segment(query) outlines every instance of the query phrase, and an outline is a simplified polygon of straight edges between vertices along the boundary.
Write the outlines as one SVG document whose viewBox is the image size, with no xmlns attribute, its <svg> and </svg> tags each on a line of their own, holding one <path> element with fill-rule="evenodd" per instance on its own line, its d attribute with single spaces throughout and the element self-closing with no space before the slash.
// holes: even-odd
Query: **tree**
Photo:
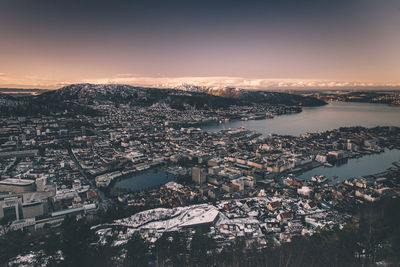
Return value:
<svg viewBox="0 0 400 267">
<path fill-rule="evenodd" d="M 193 236 L 191 243 L 191 255 L 195 260 L 200 262 L 203 265 L 207 263 L 210 259 L 211 257 L 212 256 L 207 253 L 210 251 L 214 251 L 216 247 L 216 244 L 214 239 L 208 236 L 204 230 L 204 229 L 198 228 Z"/>
<path fill-rule="evenodd" d="M 148 248 L 144 241 L 141 237 L 137 232 L 135 232 L 127 243 L 126 246 L 126 257 L 124 265 L 127 266 L 144 266 L 148 265 Z"/>
<path fill-rule="evenodd" d="M 154 252 L 158 265 L 164 265 L 165 262 L 169 260 L 171 261 L 172 265 L 177 266 L 182 266 L 186 264 L 186 255 L 188 252 L 187 248 L 188 242 L 187 238 L 185 233 L 179 232 L 174 232 L 170 233 L 164 233 L 155 243 Z"/>
<path fill-rule="evenodd" d="M 90 244 L 95 238 L 94 234 L 90 228 L 87 222 L 83 219 L 76 221 L 75 217 L 66 217 L 63 222 L 62 227 L 62 249 L 65 261 L 63 262 L 65 266 L 89 266 L 91 263 L 91 257 L 93 253 L 93 250 L 91 250 Z"/>
</svg>

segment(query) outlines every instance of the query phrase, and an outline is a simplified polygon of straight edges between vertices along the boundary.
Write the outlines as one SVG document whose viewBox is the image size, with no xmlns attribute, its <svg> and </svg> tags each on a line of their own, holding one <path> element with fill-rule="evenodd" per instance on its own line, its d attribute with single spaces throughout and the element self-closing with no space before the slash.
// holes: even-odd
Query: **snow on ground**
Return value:
<svg viewBox="0 0 400 267">
<path fill-rule="evenodd" d="M 121 220 L 115 221 L 115 224 L 121 226 L 127 226 L 131 228 L 138 228 L 155 229 L 165 231 L 176 231 L 183 227 L 196 224 L 201 224 L 213 222 L 216 217 L 218 216 L 219 212 L 214 206 L 206 204 L 199 205 L 195 205 L 170 209 L 166 209 L 162 208 L 141 212 L 130 217 Z"/>
<path fill-rule="evenodd" d="M 139 232 L 142 236 L 150 242 L 154 242 L 161 237 L 164 232 L 179 231 L 187 227 L 192 227 L 206 224 L 212 226 L 217 233 L 225 234 L 228 239 L 229 235 L 244 236 L 258 238 L 262 236 L 261 226 L 264 225 L 266 230 L 276 232 L 276 229 L 281 230 L 281 228 L 273 225 L 280 222 L 276 219 L 277 215 L 283 212 L 290 212 L 300 215 L 305 216 L 308 225 L 303 225 L 304 229 L 311 231 L 317 227 L 342 223 L 343 219 L 336 211 L 316 208 L 312 210 L 305 208 L 305 204 L 310 200 L 304 199 L 296 199 L 288 197 L 283 198 L 275 197 L 256 197 L 249 198 L 219 201 L 215 206 L 208 204 L 202 204 L 166 209 L 168 208 L 160 208 L 144 211 L 123 219 L 114 221 L 115 223 L 95 226 L 101 242 L 106 242 L 105 239 L 117 231 L 118 237 L 114 243 L 115 247 L 126 242 L 135 232 Z M 282 204 L 277 210 L 271 211 L 267 210 L 267 203 L 278 201 Z M 273 224 L 268 226 L 264 223 Z M 293 233 L 296 232 L 294 228 Z"/>
<path fill-rule="evenodd" d="M 41 251 L 34 252 L 32 251 L 24 255 L 19 255 L 10 260 L 5 266 L 16 266 L 20 267 L 41 266 L 47 266 L 50 259 L 51 260 L 56 260 L 54 261 L 59 262 L 64 259 L 61 250 L 57 251 L 55 255 L 45 255 L 43 250 L 39 250 Z M 39 257 L 41 259 L 38 261 Z"/>
<path fill-rule="evenodd" d="M 170 209 L 160 208 L 141 212 L 124 219 L 117 220 L 112 224 L 103 225 L 107 228 L 101 228 L 101 225 L 93 228 L 100 229 L 96 231 L 100 238 L 99 242 L 103 244 L 106 242 L 106 238 L 112 234 L 114 228 L 125 227 L 127 231 L 119 231 L 118 236 L 118 241 L 113 244 L 117 246 L 125 243 L 133 233 L 139 231 L 146 232 L 145 239 L 156 241 L 164 232 L 177 231 L 185 227 L 187 227 L 204 224 L 213 224 L 219 217 L 220 213 L 216 207 L 206 204 L 201 204 L 199 205 L 195 205 Z"/>
<path fill-rule="evenodd" d="M 166 183 L 164 186 L 168 189 L 176 191 L 182 190 L 180 189 L 184 188 L 184 186 L 175 182 L 171 181 L 171 182 Z"/>
<path fill-rule="evenodd" d="M 24 255 L 20 255 L 16 257 L 7 264 L 10 266 L 33 266 L 33 264 L 35 261 L 37 255 L 35 253 L 31 252 L 31 253 Z"/>
</svg>

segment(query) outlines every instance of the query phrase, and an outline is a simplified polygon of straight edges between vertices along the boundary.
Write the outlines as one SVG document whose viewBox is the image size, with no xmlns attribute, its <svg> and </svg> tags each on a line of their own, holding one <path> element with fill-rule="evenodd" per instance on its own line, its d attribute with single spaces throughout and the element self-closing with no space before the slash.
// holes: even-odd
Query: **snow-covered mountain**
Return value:
<svg viewBox="0 0 400 267">
<path fill-rule="evenodd" d="M 307 106 L 318 106 L 326 104 L 324 101 L 317 99 L 313 97 L 306 97 L 298 95 L 291 94 L 279 92 L 275 92 L 256 90 L 249 90 L 237 88 L 229 87 L 215 87 L 199 86 L 188 84 L 182 84 L 175 87 L 175 89 L 192 92 L 200 92 L 220 97 L 237 99 L 253 103 L 278 104 L 294 105 Z"/>
<path fill-rule="evenodd" d="M 75 112 L 90 112 L 93 106 L 100 104 L 111 104 L 115 105 L 126 104 L 132 106 L 138 106 L 145 107 L 153 105 L 161 105 L 170 107 L 170 108 L 183 110 L 189 108 L 203 109 L 216 108 L 224 108 L 233 105 L 240 105 L 244 104 L 242 100 L 236 99 L 218 97 L 204 93 L 167 89 L 135 87 L 129 85 L 111 84 L 72 84 L 59 89 L 45 92 L 39 95 L 16 98 L 10 96 L 4 95 L 0 98 L 0 108 L 2 114 L 17 115 L 24 115 L 41 113 L 46 114 L 50 112 L 61 112 L 66 110 Z"/>
<path fill-rule="evenodd" d="M 45 114 L 51 112 L 61 112 L 67 110 L 77 112 L 90 112 L 92 105 L 103 104 L 111 104 L 115 105 L 126 104 L 132 106 L 140 106 L 144 107 L 154 105 L 161 105 L 176 109 L 197 108 L 195 109 L 225 108 L 232 105 L 246 105 L 254 103 L 271 105 L 282 104 L 296 106 L 316 106 L 325 104 L 325 102 L 312 97 L 306 97 L 284 93 L 269 92 L 263 91 L 253 91 L 235 88 L 225 87 L 217 88 L 196 86 L 185 84 L 172 89 L 148 88 L 119 84 L 72 84 L 59 89 L 45 92 L 39 95 L 34 95 L 17 98 L 0 94 L 0 110 L 4 114 L 10 114 L 17 115 L 22 114 L 26 115 L 40 113 Z"/>
<path fill-rule="evenodd" d="M 201 92 L 186 91 L 167 89 L 136 87 L 128 85 L 114 84 L 72 84 L 55 91 L 47 92 L 39 96 L 39 98 L 47 98 L 59 101 L 73 101 L 86 104 L 90 104 L 96 102 L 113 102 L 117 104 L 127 104 L 141 106 L 149 106 L 158 103 L 163 103 L 176 108 L 185 104 L 198 108 L 211 107 L 221 107 L 236 104 L 240 104 L 240 100 L 234 99 L 229 99 L 218 97 Z"/>
</svg>

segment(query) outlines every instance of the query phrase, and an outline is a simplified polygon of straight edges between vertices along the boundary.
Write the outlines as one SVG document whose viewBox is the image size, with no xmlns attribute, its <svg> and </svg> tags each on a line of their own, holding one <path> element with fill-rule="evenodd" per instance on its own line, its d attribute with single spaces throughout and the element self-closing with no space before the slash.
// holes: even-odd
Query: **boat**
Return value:
<svg viewBox="0 0 400 267">
<path fill-rule="evenodd" d="M 316 176 L 312 176 L 311 180 L 318 183 L 323 183 L 327 181 L 327 178 L 323 175 L 314 175 Z"/>
</svg>

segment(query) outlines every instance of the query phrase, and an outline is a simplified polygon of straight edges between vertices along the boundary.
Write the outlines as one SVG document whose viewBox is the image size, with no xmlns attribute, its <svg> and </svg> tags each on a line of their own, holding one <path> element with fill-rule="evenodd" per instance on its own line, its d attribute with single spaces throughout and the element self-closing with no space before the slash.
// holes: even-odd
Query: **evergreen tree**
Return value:
<svg viewBox="0 0 400 267">
<path fill-rule="evenodd" d="M 124 266 L 144 266 L 148 265 L 149 258 L 147 254 L 148 252 L 148 248 L 144 241 L 138 233 L 134 233 L 127 243 L 126 246 L 126 256 L 124 264 Z"/>
</svg>

